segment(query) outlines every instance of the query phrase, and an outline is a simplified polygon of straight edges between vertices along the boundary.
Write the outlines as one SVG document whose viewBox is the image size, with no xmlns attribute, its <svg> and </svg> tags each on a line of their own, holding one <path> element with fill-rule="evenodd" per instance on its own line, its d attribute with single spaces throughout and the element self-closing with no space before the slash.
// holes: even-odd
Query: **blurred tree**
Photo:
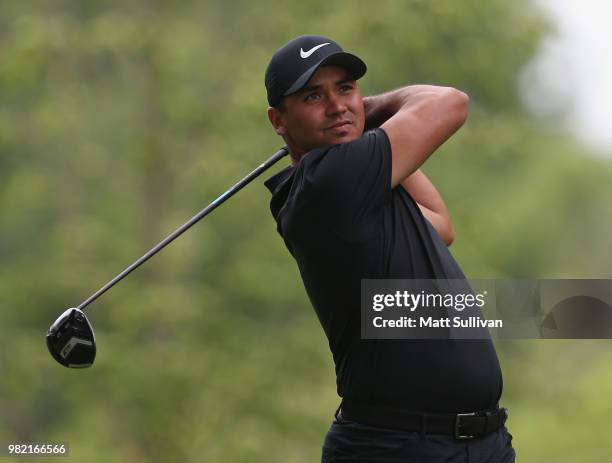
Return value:
<svg viewBox="0 0 612 463">
<path fill-rule="evenodd" d="M 281 146 L 266 120 L 263 74 L 271 54 L 291 37 L 309 32 L 331 36 L 366 60 L 370 69 L 360 84 L 367 95 L 412 83 L 450 84 L 470 93 L 472 116 L 462 131 L 432 157 L 425 169 L 446 197 L 458 231 L 453 251 L 469 275 L 483 277 L 606 276 L 612 267 L 604 252 L 610 240 L 610 162 L 592 159 L 562 135 L 543 129 L 524 113 L 517 98 L 516 77 L 549 27 L 526 0 L 455 1 L 393 0 L 345 2 L 312 0 L 297 2 L 89 1 L 66 0 L 34 3 L 5 1 L 0 12 L 0 293 L 3 339 L 0 351 L 0 443 L 27 440 L 68 442 L 74 461 L 221 461 L 228 462 L 317 461 L 321 440 L 336 402 L 333 369 L 325 340 L 307 300 L 297 270 L 278 235 L 267 207 L 268 195 L 262 185 L 252 185 L 91 307 L 100 350 L 95 368 L 79 372 L 64 370 L 51 361 L 42 342 L 46 328 L 68 303 L 75 305 Z M 517 408 L 546 396 L 546 374 L 529 363 L 533 351 L 551 369 L 558 352 L 515 343 L 513 351 L 502 345 L 507 396 Z M 602 394 L 612 383 L 605 362 L 595 360 L 579 389 L 563 388 L 565 394 Z M 563 459 L 568 447 L 541 449 L 529 432 L 534 427 L 519 416 L 525 450 L 541 459 Z M 599 437 L 585 461 L 601 461 L 611 445 Z M 572 410 L 572 430 L 601 416 L 591 408 L 577 416 Z M 604 355 L 592 345 L 565 344 L 558 349 Z M 572 374 L 558 367 L 556 382 L 571 384 Z M 517 370 L 528 384 L 519 386 Z"/>
</svg>

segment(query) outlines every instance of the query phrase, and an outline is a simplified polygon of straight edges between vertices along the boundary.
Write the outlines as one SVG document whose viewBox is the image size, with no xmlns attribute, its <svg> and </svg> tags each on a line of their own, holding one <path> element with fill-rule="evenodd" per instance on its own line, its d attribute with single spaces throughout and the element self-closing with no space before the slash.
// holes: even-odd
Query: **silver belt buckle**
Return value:
<svg viewBox="0 0 612 463">
<path fill-rule="evenodd" d="M 473 435 L 462 435 L 459 430 L 460 428 L 460 421 L 461 417 L 474 416 L 478 415 L 475 411 L 470 413 L 460 413 L 456 415 L 455 426 L 455 431 L 454 435 L 455 439 L 470 439 L 476 437 Z"/>
</svg>

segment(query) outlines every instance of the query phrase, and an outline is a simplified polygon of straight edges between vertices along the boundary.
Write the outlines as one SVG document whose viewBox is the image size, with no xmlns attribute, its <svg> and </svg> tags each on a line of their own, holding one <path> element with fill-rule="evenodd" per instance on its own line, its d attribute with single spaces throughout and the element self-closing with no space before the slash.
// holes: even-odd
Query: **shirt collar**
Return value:
<svg viewBox="0 0 612 463">
<path fill-rule="evenodd" d="M 274 195 L 287 180 L 292 177 L 295 171 L 296 166 L 291 165 L 282 170 L 265 181 L 264 184 L 270 191 Z"/>
</svg>

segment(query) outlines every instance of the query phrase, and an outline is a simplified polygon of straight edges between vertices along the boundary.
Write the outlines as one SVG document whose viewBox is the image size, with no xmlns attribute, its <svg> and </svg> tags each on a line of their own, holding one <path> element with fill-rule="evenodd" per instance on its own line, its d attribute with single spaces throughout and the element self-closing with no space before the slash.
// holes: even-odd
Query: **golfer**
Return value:
<svg viewBox="0 0 612 463">
<path fill-rule="evenodd" d="M 306 290 L 328 339 L 336 369 L 338 393 L 342 400 L 323 443 L 322 462 L 432 462 L 509 463 L 516 459 L 505 424 L 507 412 L 498 405 L 502 391 L 502 374 L 491 339 L 465 340 L 392 340 L 360 339 L 360 287 L 362 279 L 405 279 L 466 278 L 447 248 L 455 237 L 447 209 L 438 191 L 418 168 L 466 122 L 469 96 L 453 88 L 416 84 L 375 96 L 363 97 L 356 81 L 366 73 L 366 63 L 326 36 L 300 36 L 281 47 L 272 57 L 265 74 L 269 122 L 290 150 L 291 165 L 265 182 L 272 194 L 271 208 L 279 232 L 298 266 Z"/>
</svg>

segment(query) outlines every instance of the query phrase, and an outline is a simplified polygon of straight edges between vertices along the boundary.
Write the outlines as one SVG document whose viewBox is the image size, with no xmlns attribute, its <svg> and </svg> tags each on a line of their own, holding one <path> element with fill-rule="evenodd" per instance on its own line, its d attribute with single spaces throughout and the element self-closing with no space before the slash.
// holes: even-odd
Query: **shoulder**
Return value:
<svg viewBox="0 0 612 463">
<path fill-rule="evenodd" d="M 390 150 L 390 141 L 385 131 L 381 128 L 377 128 L 366 132 L 360 137 L 349 142 L 317 148 L 305 154 L 300 163 L 301 164 L 305 161 L 305 165 L 311 164 L 321 160 L 321 158 L 329 154 L 357 151 L 359 152 L 386 149 Z"/>
<path fill-rule="evenodd" d="M 374 163 L 390 164 L 391 148 L 389 138 L 383 129 L 378 128 L 365 133 L 359 138 L 345 143 L 317 148 L 309 152 L 301 159 L 296 172 L 297 176 L 305 176 L 307 180 L 313 181 L 319 179 L 323 179 L 330 175 L 349 175 L 366 169 Z"/>
<path fill-rule="evenodd" d="M 310 210 L 318 218 L 323 219 L 339 233 L 345 235 L 354 234 L 356 226 L 370 220 L 379 213 L 384 205 L 390 202 L 392 194 L 391 185 L 391 150 L 388 137 L 382 129 L 365 132 L 362 137 L 347 143 L 324 147 L 311 151 L 304 156 L 298 166 L 292 187 L 295 200 L 294 207 L 303 211 Z"/>
</svg>

